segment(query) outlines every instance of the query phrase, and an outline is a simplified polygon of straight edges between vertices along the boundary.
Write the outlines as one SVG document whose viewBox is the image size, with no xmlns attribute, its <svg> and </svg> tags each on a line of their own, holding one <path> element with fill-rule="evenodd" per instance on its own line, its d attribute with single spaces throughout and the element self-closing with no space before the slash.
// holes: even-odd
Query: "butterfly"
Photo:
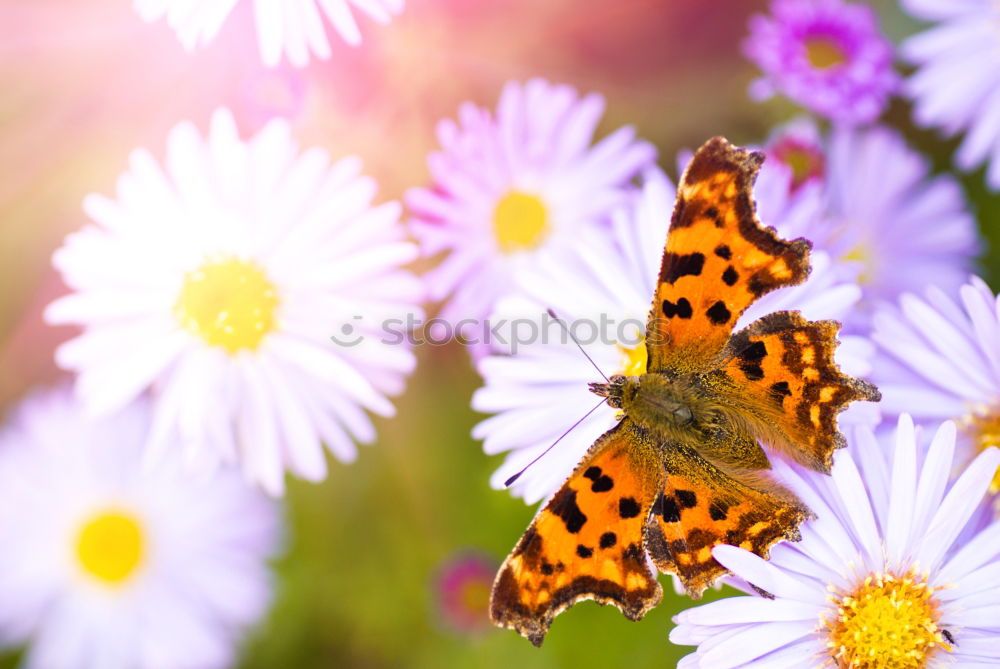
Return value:
<svg viewBox="0 0 1000 669">
<path fill-rule="evenodd" d="M 837 414 L 854 400 L 880 401 L 880 393 L 872 384 L 842 374 L 833 359 L 840 324 L 835 321 L 807 321 L 796 311 L 773 312 L 735 333 L 737 319 L 753 302 L 770 291 L 803 282 L 809 274 L 810 241 L 782 239 L 757 219 L 751 190 L 764 156 L 735 146 L 717 136 L 697 150 L 681 179 L 645 337 L 647 373 L 629 377 L 618 375 L 589 387 L 621 413 L 618 423 L 595 442 L 568 479 L 540 511 L 499 570 L 491 593 L 490 614 L 494 623 L 517 631 L 540 646 L 555 616 L 578 601 L 588 599 L 617 606 L 630 620 L 638 620 L 661 600 L 662 590 L 650 562 L 661 572 L 675 574 L 694 599 L 727 571 L 712 555 L 713 545 L 736 545 L 765 558 L 776 541 L 800 539 L 799 525 L 812 514 L 794 495 L 763 475 L 770 465 L 761 441 L 816 471 L 830 472 L 834 450 L 846 444 L 837 427 Z"/>
</svg>

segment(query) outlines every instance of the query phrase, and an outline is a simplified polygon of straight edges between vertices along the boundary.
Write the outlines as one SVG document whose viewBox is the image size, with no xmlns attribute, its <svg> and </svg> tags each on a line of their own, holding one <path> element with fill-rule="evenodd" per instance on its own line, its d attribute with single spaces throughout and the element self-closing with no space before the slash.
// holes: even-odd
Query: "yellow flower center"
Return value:
<svg viewBox="0 0 1000 669">
<path fill-rule="evenodd" d="M 548 213 L 544 202 L 536 195 L 511 190 L 497 203 L 493 216 L 494 229 L 498 245 L 506 253 L 533 249 L 540 245 L 549 231 Z"/>
<path fill-rule="evenodd" d="M 643 338 L 635 347 L 629 348 L 618 345 L 622 358 L 620 375 L 628 376 L 639 376 L 645 374 L 647 370 L 647 350 Z"/>
<path fill-rule="evenodd" d="M 978 452 L 992 446 L 1000 447 L 1000 411 L 989 409 L 985 407 L 980 407 L 958 421 L 960 427 L 971 436 Z M 990 487 L 990 493 L 1000 493 L 1000 469 L 999 467 L 992 480 Z"/>
<path fill-rule="evenodd" d="M 797 184 L 801 183 L 810 176 L 813 169 L 813 156 L 804 150 L 788 151 L 783 157 L 786 164 L 791 168 L 793 177 L 793 184 Z"/>
<path fill-rule="evenodd" d="M 144 536 L 138 518 L 128 513 L 116 510 L 107 510 L 94 515 L 82 527 L 77 538 L 76 553 L 80 565 L 87 574 L 108 585 L 120 585 L 134 574 L 142 560 L 144 552 Z"/>
<path fill-rule="evenodd" d="M 856 247 L 843 256 L 842 260 L 846 262 L 859 262 L 863 267 L 856 280 L 858 284 L 864 285 L 870 282 L 873 268 L 873 259 L 871 251 L 867 245 L 863 243 L 859 243 Z"/>
<path fill-rule="evenodd" d="M 847 61 L 846 55 L 841 45 L 831 38 L 821 36 L 809 37 L 804 42 L 806 56 L 810 64 L 817 69 L 826 69 L 841 65 Z"/>
<path fill-rule="evenodd" d="M 827 645 L 835 665 L 842 668 L 861 669 L 919 669 L 927 666 L 929 658 L 941 649 L 949 653 L 951 649 L 937 623 L 939 615 L 934 593 L 938 588 L 927 586 L 926 577 L 912 569 L 901 577 L 888 573 L 871 574 L 853 591 L 847 594 L 835 594 L 833 600 L 836 610 L 835 616 L 823 619 L 828 638 Z"/>
<path fill-rule="evenodd" d="M 175 313 L 182 326 L 203 338 L 208 345 L 222 347 L 231 354 L 243 349 L 256 349 L 265 335 L 275 328 L 275 312 L 279 302 L 275 288 L 260 267 L 255 263 L 230 257 L 211 258 L 199 268 L 186 274 L 180 295 L 175 305 Z"/>
<path fill-rule="evenodd" d="M 492 584 L 479 580 L 468 582 L 462 586 L 460 597 L 460 601 L 466 612 L 477 614 L 482 613 L 484 617 L 488 610 Z"/>
</svg>

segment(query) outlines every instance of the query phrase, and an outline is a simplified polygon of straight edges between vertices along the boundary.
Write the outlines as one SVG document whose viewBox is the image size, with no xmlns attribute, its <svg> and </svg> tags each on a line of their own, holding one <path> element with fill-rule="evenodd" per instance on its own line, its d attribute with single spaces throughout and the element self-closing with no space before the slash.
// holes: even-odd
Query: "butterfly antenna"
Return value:
<svg viewBox="0 0 1000 669">
<path fill-rule="evenodd" d="M 607 398 L 603 399 L 570 427 L 548 447 L 540 454 L 536 457 L 521 470 L 506 480 L 503 486 L 509 487 L 529 468 L 544 456 L 574 429 L 584 421 L 602 405 L 606 402 Z"/>
<path fill-rule="evenodd" d="M 547 310 L 548 315 L 561 325 L 568 336 L 574 342 L 581 352 L 605 380 L 606 382 L 611 383 L 607 376 L 603 372 L 596 364 L 579 343 L 568 327 L 554 312 L 550 307 Z"/>
</svg>

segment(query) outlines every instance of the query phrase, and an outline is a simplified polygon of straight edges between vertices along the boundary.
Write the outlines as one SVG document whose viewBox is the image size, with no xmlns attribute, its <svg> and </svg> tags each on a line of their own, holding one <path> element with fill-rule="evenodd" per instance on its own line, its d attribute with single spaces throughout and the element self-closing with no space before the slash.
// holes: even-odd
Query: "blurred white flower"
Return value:
<svg viewBox="0 0 1000 669">
<path fill-rule="evenodd" d="M 904 84 L 903 91 L 913 102 L 913 118 L 920 126 L 937 128 L 946 136 L 962 134 L 962 140 L 955 156 L 955 162 L 960 169 L 968 171 L 986 162 L 986 182 L 994 191 L 1000 188 L 1000 56 L 997 46 L 997 25 L 1000 20 L 1000 5 L 994 0 L 901 0 L 900 6 L 918 20 L 931 24 L 927 29 L 908 38 L 899 46 L 902 58 L 917 68 Z"/>
<path fill-rule="evenodd" d="M 871 338 L 878 347 L 873 379 L 883 391 L 883 409 L 890 414 L 910 413 L 918 422 L 935 423 L 943 419 L 953 419 L 958 426 L 964 462 L 987 447 L 1000 446 L 1000 301 L 982 279 L 973 277 L 956 295 L 950 295 L 936 286 L 929 287 L 920 295 L 908 293 L 902 295 L 897 305 L 885 305 L 876 312 Z M 991 488 L 1000 492 L 1000 469 Z"/>
<path fill-rule="evenodd" d="M 0 435 L 0 621 L 0 642 L 29 646 L 24 659 L 26 669 L 138 669 L 170 667 L 207 669 L 232 665 L 247 628 L 261 619 L 271 600 L 271 578 L 267 563 L 280 539 L 277 505 L 230 470 L 194 480 L 183 471 L 174 452 L 155 471 L 141 466 L 141 446 L 150 425 L 150 408 L 143 400 L 113 417 L 92 421 L 84 418 L 68 392 L 55 391 L 28 399 Z"/>
<path fill-rule="evenodd" d="M 259 46 L 262 59 L 266 66 L 277 67 L 284 53 L 291 64 L 300 67 L 307 65 L 312 54 L 321 59 L 329 58 L 331 53 L 326 34 L 324 16 L 340 36 L 348 43 L 355 46 L 361 43 L 361 33 L 352 12 L 352 5 L 379 23 L 388 24 L 393 16 L 402 12 L 405 0 L 253 0 Z M 209 43 L 216 35 L 239 0 L 133 0 L 134 9 L 145 21 L 150 22 L 165 17 L 168 23 L 177 33 L 185 49 L 190 50 Z"/>
<path fill-rule="evenodd" d="M 386 396 L 400 392 L 416 361 L 408 347 L 383 341 L 381 324 L 385 319 L 419 315 L 420 282 L 400 266 L 416 258 L 416 247 L 403 239 L 397 202 L 372 207 L 376 183 L 360 174 L 360 161 L 349 157 L 331 165 L 325 150 L 314 148 L 299 154 L 287 123 L 274 120 L 249 141 L 240 141 L 231 114 L 218 110 L 205 140 L 190 123 L 180 123 L 169 135 L 165 173 L 145 149 L 133 152 L 130 170 L 119 179 L 117 200 L 91 194 L 84 207 L 95 223 L 69 236 L 53 261 L 74 293 L 54 301 L 47 311 L 48 322 L 82 324 L 85 333 L 59 348 L 56 361 L 77 373 L 76 393 L 96 414 L 118 409 L 148 389 L 155 395 L 154 423 L 149 439 L 149 458 L 178 447 L 190 465 L 210 467 L 219 462 L 240 462 L 247 476 L 273 494 L 282 493 L 284 469 L 313 481 L 326 476 L 322 442 L 344 462 L 356 457 L 355 441 L 371 442 L 375 431 L 364 409 L 388 417 L 395 409 Z"/>
</svg>

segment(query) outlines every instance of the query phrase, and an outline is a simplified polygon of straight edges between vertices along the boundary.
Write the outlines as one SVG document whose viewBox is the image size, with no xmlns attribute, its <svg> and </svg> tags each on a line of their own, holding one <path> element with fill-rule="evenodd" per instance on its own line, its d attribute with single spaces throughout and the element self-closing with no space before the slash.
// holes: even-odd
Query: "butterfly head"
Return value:
<svg viewBox="0 0 1000 669">
<path fill-rule="evenodd" d="M 602 397 L 606 397 L 608 405 L 613 408 L 620 409 L 632 399 L 638 386 L 638 377 L 628 377 L 621 375 L 614 375 L 609 378 L 607 383 L 601 383 L 597 382 L 589 384 L 589 389 L 595 394 Z"/>
</svg>

